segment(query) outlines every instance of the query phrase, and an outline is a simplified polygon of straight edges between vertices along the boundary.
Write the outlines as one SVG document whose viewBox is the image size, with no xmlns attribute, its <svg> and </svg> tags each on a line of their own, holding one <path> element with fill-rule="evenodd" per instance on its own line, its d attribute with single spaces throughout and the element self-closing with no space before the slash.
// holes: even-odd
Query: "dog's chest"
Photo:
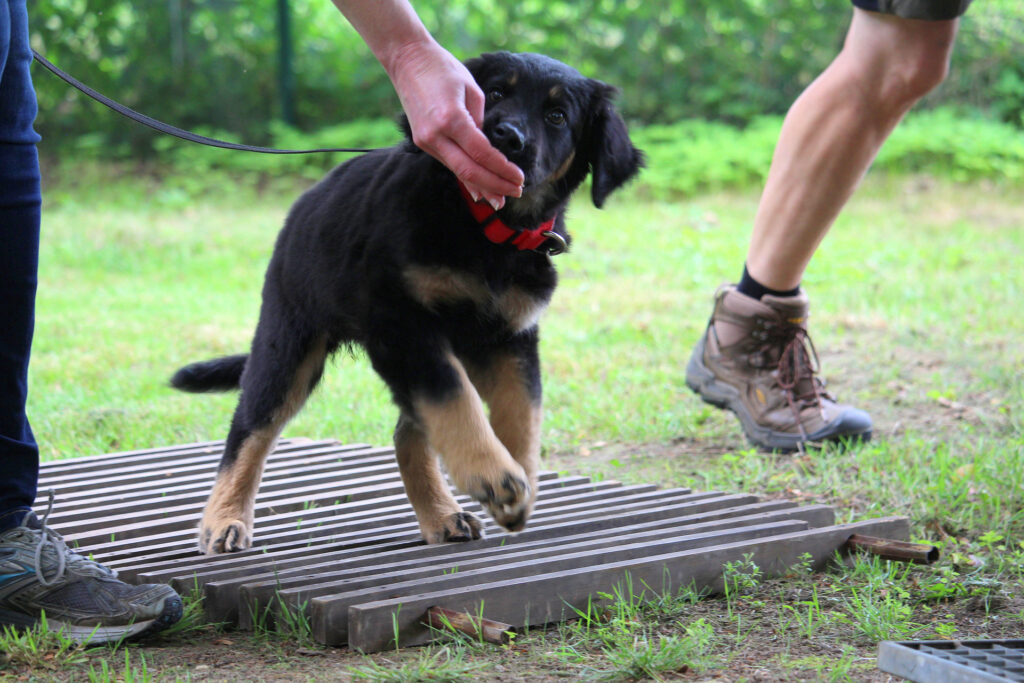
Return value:
<svg viewBox="0 0 1024 683">
<path fill-rule="evenodd" d="M 407 268 L 404 273 L 406 284 L 413 299 L 430 310 L 438 311 L 448 306 L 469 304 L 478 309 L 484 318 L 495 317 L 503 321 L 513 333 L 517 333 L 530 328 L 537 324 L 549 301 L 550 291 L 514 284 L 497 289 L 492 287 L 481 277 L 471 273 L 442 266 L 413 265 Z"/>
</svg>

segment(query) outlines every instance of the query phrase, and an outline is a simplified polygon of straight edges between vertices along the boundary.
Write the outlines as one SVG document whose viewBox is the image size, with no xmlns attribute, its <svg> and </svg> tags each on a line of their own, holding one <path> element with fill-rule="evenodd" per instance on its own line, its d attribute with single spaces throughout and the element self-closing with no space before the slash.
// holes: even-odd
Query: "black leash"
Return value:
<svg viewBox="0 0 1024 683">
<path fill-rule="evenodd" d="M 270 154 L 302 154 L 336 152 L 359 153 L 374 151 L 372 149 L 358 148 L 330 148 L 299 150 L 286 150 L 233 143 L 199 135 L 170 125 L 135 111 L 105 96 L 80 82 L 48 61 L 33 48 L 32 52 L 36 61 L 67 83 L 109 108 L 120 114 L 152 129 L 192 142 L 220 148 Z"/>
</svg>

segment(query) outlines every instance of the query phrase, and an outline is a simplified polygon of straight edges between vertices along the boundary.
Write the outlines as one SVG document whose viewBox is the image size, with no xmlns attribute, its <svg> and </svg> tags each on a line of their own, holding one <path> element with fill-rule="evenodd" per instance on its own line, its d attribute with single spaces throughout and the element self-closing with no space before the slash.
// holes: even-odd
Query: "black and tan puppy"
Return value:
<svg viewBox="0 0 1024 683">
<path fill-rule="evenodd" d="M 326 358 L 340 347 L 359 343 L 389 387 L 400 412 L 394 438 L 401 477 L 427 543 L 479 539 L 483 526 L 472 514 L 462 511 L 449 490 L 437 460 L 439 454 L 454 485 L 486 507 L 497 523 L 510 530 L 522 530 L 534 505 L 541 419 L 541 380 L 538 353 L 538 321 L 557 283 L 550 257 L 569 242 L 563 215 L 570 196 L 590 172 L 594 205 L 601 206 L 608 195 L 638 172 L 642 162 L 612 104 L 613 88 L 542 55 L 498 53 L 472 59 L 466 64 L 486 95 L 485 134 L 525 175 L 524 193 L 496 213 L 486 204 L 474 204 L 449 170 L 409 142 L 375 151 L 340 165 L 295 203 L 279 236 L 264 282 L 262 306 L 250 353 L 188 365 L 174 374 L 173 387 L 192 392 L 242 389 L 216 479 L 199 528 L 199 548 L 208 554 L 241 550 L 251 545 L 254 500 L 266 458 L 286 422 L 296 414 L 320 379 Z"/>
</svg>

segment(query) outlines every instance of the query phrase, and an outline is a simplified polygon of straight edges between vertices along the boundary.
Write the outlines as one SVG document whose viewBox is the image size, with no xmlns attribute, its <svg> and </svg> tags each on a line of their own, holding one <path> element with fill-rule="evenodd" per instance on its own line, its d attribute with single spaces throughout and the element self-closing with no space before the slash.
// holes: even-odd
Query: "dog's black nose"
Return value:
<svg viewBox="0 0 1024 683">
<path fill-rule="evenodd" d="M 521 129 L 511 122 L 504 121 L 497 124 L 493 130 L 494 144 L 500 150 L 506 153 L 515 153 L 522 152 L 525 147 L 525 136 Z"/>
</svg>

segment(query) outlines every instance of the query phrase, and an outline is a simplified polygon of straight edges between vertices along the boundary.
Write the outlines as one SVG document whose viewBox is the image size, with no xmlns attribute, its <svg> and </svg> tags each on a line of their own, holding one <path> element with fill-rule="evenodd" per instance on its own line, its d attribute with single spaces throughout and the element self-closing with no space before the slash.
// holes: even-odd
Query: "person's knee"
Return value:
<svg viewBox="0 0 1024 683">
<path fill-rule="evenodd" d="M 931 31 L 907 52 L 903 61 L 901 71 L 903 92 L 907 98 L 916 101 L 938 87 L 946 78 L 949 72 L 950 61 L 956 32 L 954 26 L 947 31 Z"/>
<path fill-rule="evenodd" d="M 850 61 L 865 80 L 874 84 L 873 88 L 878 94 L 881 102 L 891 103 L 898 110 L 904 110 L 942 83 L 948 74 L 950 60 L 957 31 L 957 21 L 931 21 L 902 19 L 893 16 L 857 10 L 845 46 Z"/>
</svg>

